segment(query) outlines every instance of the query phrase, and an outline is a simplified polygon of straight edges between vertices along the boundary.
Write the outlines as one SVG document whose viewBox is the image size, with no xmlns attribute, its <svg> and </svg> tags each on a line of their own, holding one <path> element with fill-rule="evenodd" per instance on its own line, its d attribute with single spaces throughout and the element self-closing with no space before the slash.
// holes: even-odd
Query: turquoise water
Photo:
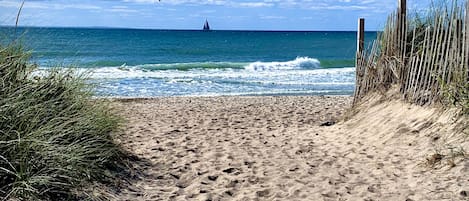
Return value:
<svg viewBox="0 0 469 201">
<path fill-rule="evenodd" d="M 119 29 L 51 28 L 22 28 L 16 31 L 21 34 L 21 40 L 33 54 L 33 61 L 43 69 L 59 65 L 74 66 L 83 71 L 91 71 L 91 82 L 97 83 L 97 94 L 101 96 L 123 96 L 142 97 L 165 96 L 205 96 L 228 95 L 257 95 L 334 94 L 345 95 L 353 93 L 354 83 L 354 59 L 356 47 L 356 32 L 270 32 L 248 31 L 213 31 L 209 32 L 195 31 Z M 5 27 L 0 28 L 4 44 L 14 37 L 14 30 Z M 376 39 L 376 33 L 367 33 L 366 39 Z"/>
</svg>

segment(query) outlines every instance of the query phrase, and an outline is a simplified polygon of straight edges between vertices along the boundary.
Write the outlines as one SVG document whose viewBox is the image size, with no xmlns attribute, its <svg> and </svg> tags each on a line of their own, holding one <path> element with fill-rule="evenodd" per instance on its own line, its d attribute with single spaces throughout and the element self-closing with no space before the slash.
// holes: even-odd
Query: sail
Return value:
<svg viewBox="0 0 469 201">
<path fill-rule="evenodd" d="M 210 27 L 207 20 L 206 21 L 204 25 L 203 30 L 206 31 L 210 30 Z"/>
</svg>

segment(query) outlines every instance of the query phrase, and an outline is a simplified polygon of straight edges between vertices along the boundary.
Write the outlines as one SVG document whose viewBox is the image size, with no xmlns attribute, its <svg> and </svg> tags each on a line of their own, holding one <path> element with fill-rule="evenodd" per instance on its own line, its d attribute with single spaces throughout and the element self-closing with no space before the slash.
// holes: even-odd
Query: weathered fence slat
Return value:
<svg viewBox="0 0 469 201">
<path fill-rule="evenodd" d="M 364 32 L 360 28 L 365 19 L 359 19 L 359 29 L 357 46 L 356 75 L 356 84 L 354 98 L 354 104 L 372 90 L 386 90 L 393 85 L 398 85 L 402 98 L 417 104 L 430 104 L 442 98 L 442 92 L 447 85 L 461 79 L 469 81 L 469 12 L 469 1 L 462 7 L 458 7 L 462 4 L 453 3 L 451 9 L 435 8 L 427 24 L 409 23 L 407 19 L 406 0 L 398 0 L 399 9 L 388 17 L 387 24 L 383 32 L 379 34 L 378 40 L 373 43 L 371 49 L 365 50 L 362 37 Z"/>
</svg>

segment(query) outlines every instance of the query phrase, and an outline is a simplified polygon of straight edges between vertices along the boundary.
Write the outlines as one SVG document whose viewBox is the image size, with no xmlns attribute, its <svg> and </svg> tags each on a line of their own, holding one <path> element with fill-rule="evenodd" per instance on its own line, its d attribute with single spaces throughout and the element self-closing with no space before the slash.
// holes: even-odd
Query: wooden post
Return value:
<svg viewBox="0 0 469 201">
<path fill-rule="evenodd" d="M 469 3 L 466 3 L 466 8 L 464 26 L 464 47 L 465 45 L 463 56 L 465 57 L 463 60 L 463 67 L 464 69 L 464 66 L 467 71 L 468 77 L 467 75 L 468 82 L 469 80 L 469 56 L 466 55 L 469 53 L 469 11 Z"/>
<path fill-rule="evenodd" d="M 462 41 L 461 39 L 463 35 L 463 20 L 461 19 L 457 19 L 456 22 L 456 33 L 455 31 L 456 38 L 458 42 L 457 43 L 458 47 L 457 48 L 458 50 L 462 50 L 462 44 L 458 41 Z"/>
<path fill-rule="evenodd" d="M 407 9 L 406 5 L 406 0 L 397 0 L 399 1 L 399 5 L 397 19 L 397 27 L 398 41 L 400 53 L 402 54 L 404 49 L 406 41 L 404 41 L 406 32 L 407 24 L 406 19 Z"/>
<path fill-rule="evenodd" d="M 358 21 L 358 25 L 357 40 L 357 53 L 360 55 L 364 48 L 364 36 L 365 24 L 365 20 L 364 18 L 360 18 Z"/>
<path fill-rule="evenodd" d="M 396 28 L 396 34 L 397 52 L 395 53 L 397 57 L 401 60 L 401 64 L 396 65 L 396 69 L 401 89 L 400 90 L 402 94 L 404 92 L 405 82 L 404 84 L 406 74 L 407 62 L 406 56 L 407 42 L 407 32 L 406 27 L 407 29 L 406 20 L 406 15 L 407 11 L 406 6 L 406 0 L 398 0 L 398 6 Z"/>
<path fill-rule="evenodd" d="M 407 13 L 406 0 L 399 0 L 399 12 L 400 18 L 404 21 L 405 21 L 406 13 Z"/>
<path fill-rule="evenodd" d="M 363 53 L 364 47 L 364 39 L 365 19 L 363 18 L 359 18 L 358 22 L 357 39 L 357 45 L 356 60 L 355 65 L 356 69 L 356 83 L 354 95 L 353 105 L 355 105 L 361 95 L 362 83 L 363 85 L 362 80 L 364 65 L 363 58 L 364 60 L 364 51 Z"/>
</svg>

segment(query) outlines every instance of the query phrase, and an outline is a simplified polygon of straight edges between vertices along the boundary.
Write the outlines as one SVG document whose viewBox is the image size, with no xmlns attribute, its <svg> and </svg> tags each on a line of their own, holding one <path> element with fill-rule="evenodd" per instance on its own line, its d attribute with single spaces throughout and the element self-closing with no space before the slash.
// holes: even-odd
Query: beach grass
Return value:
<svg viewBox="0 0 469 201">
<path fill-rule="evenodd" d="M 447 84 L 441 81 L 440 78 L 440 83 L 443 87 L 442 95 L 444 103 L 447 105 L 455 106 L 461 109 L 464 115 L 469 115 L 469 80 L 465 79 L 468 74 L 467 70 L 461 69 L 455 73 L 453 82 Z"/>
<path fill-rule="evenodd" d="M 357 91 L 354 98 L 358 100 L 369 92 L 388 90 L 392 86 L 398 86 L 401 97 L 407 101 L 418 105 L 441 104 L 446 108 L 455 106 L 461 109 L 464 114 L 469 114 L 469 58 L 467 54 L 469 50 L 469 23 L 468 6 L 467 1 L 437 1 L 432 2 L 430 7 L 423 12 L 416 11 L 412 14 L 406 15 L 399 12 L 391 14 L 384 30 L 378 37 L 370 51 L 360 52 L 357 69 Z"/>
<path fill-rule="evenodd" d="M 71 200 L 89 198 L 93 199 L 93 195 L 88 194 L 84 191 L 76 191 L 89 183 L 100 182 L 111 183 L 125 167 L 124 161 L 125 155 L 113 140 L 111 133 L 117 130 L 121 122 L 121 118 L 116 116 L 103 99 L 92 99 L 92 87 L 85 82 L 85 77 L 71 71 L 51 70 L 40 76 L 35 75 L 35 67 L 29 61 L 30 55 L 21 45 L 13 43 L 8 45 L 0 46 L 0 197 L 9 200 Z"/>
<path fill-rule="evenodd" d="M 416 11 L 404 12 L 400 9 L 390 15 L 384 31 L 380 34 L 370 50 L 359 52 L 357 56 L 357 76 L 355 98 L 355 104 L 368 94 L 375 92 L 382 94 L 392 93 L 392 97 L 398 97 L 407 102 L 418 105 L 430 105 L 449 111 L 454 115 L 453 120 L 455 124 L 451 132 L 459 139 L 456 140 L 442 140 L 438 145 L 434 144 L 435 152 L 426 158 L 426 164 L 430 167 L 441 167 L 442 163 L 452 168 L 456 166 L 458 162 L 469 159 L 467 152 L 467 144 L 469 137 L 469 124 L 467 120 L 469 116 L 469 16 L 469 5 L 467 0 L 461 1 L 445 1 L 435 0 L 423 11 Z M 444 134 L 440 132 L 437 139 L 444 139 Z"/>
</svg>

